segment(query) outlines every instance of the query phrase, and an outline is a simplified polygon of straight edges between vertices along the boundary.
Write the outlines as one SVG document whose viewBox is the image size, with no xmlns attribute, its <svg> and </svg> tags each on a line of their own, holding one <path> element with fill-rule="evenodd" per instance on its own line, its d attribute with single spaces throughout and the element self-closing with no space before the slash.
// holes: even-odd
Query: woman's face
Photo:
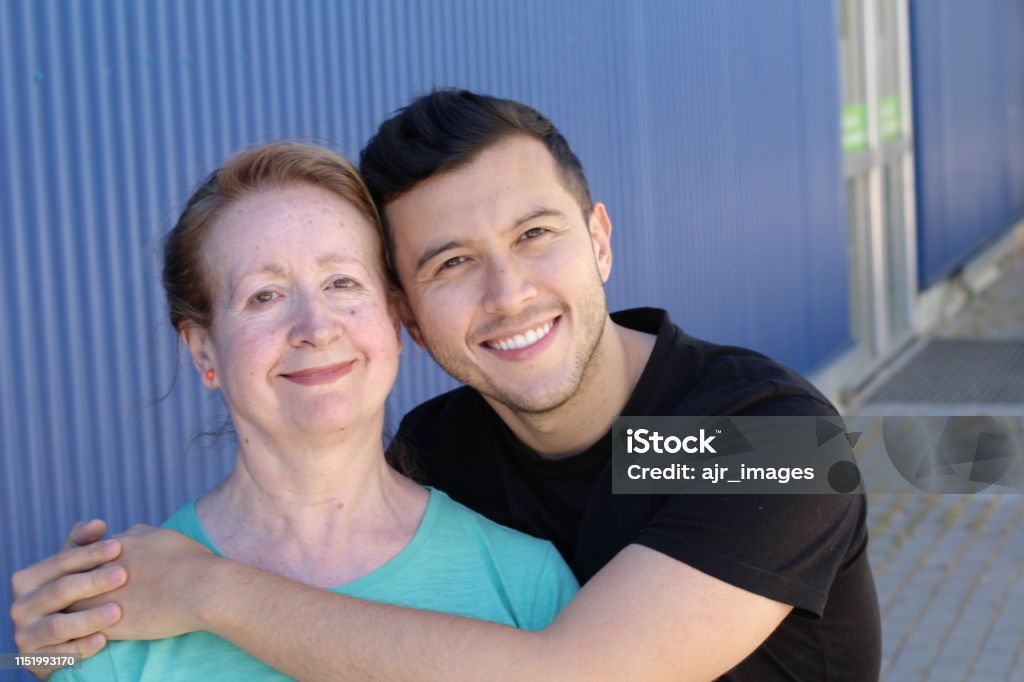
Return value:
<svg viewBox="0 0 1024 682">
<path fill-rule="evenodd" d="M 240 438 L 252 427 L 271 437 L 328 435 L 361 424 L 382 423 L 385 400 L 396 378 L 400 344 L 397 322 L 389 307 L 374 228 L 353 206 L 328 191 L 307 184 L 253 193 L 230 205 L 215 225 L 205 243 L 203 257 L 211 289 L 212 323 L 208 330 L 191 328 L 185 338 L 206 384 L 223 392 Z M 213 379 L 208 379 L 207 369 L 214 369 Z"/>
</svg>

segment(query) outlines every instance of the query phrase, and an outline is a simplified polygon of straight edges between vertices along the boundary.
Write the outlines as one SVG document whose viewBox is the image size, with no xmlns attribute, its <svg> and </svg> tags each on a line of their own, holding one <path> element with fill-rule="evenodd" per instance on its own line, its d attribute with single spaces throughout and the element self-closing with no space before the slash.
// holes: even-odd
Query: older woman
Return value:
<svg viewBox="0 0 1024 682">
<path fill-rule="evenodd" d="M 382 440 L 385 400 L 395 380 L 400 350 L 399 328 L 383 263 L 378 217 L 361 178 L 346 161 L 326 149 L 279 142 L 243 152 L 213 174 L 196 191 L 166 241 L 164 279 L 171 320 L 186 345 L 204 386 L 223 394 L 238 438 L 234 470 L 222 484 L 181 508 L 165 525 L 205 545 L 210 551 L 315 586 L 367 599 L 490 620 L 526 629 L 543 628 L 578 588 L 572 575 L 552 545 L 501 527 L 399 474 L 385 462 Z M 78 670 L 61 670 L 58 679 L 197 679 L 206 675 L 245 679 L 272 678 L 280 674 L 210 632 L 195 632 L 163 640 L 113 642 Z"/>
</svg>

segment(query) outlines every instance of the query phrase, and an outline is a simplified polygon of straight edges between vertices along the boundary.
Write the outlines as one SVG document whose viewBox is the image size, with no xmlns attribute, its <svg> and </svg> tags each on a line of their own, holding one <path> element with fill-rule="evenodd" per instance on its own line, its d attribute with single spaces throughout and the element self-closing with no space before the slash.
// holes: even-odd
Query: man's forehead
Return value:
<svg viewBox="0 0 1024 682">
<path fill-rule="evenodd" d="M 549 191 L 532 192 L 525 188 L 508 190 L 496 187 L 493 193 L 478 202 L 462 201 L 456 198 L 426 207 L 421 212 L 415 201 L 402 206 L 400 211 L 388 212 L 387 217 L 395 250 L 400 251 L 404 248 L 425 249 L 436 243 L 450 241 L 464 241 L 512 231 L 526 223 L 543 218 L 564 221 L 576 206 L 571 196 L 553 197 Z"/>
<path fill-rule="evenodd" d="M 571 198 L 563 182 L 554 159 L 543 144 L 531 138 L 517 136 L 487 147 L 469 163 L 435 175 L 418 183 L 411 189 L 385 204 L 384 211 L 390 226 L 395 232 L 420 224 L 420 219 L 427 217 L 437 223 L 480 219 L 479 213 L 495 213 L 494 217 L 509 220 L 523 212 L 538 207 L 553 208 L 564 198 Z"/>
<path fill-rule="evenodd" d="M 389 257 L 394 266 L 416 267 L 429 251 L 435 251 L 445 244 L 460 243 L 494 234 L 513 227 L 529 213 L 568 214 L 578 206 L 575 196 L 567 189 L 554 157 L 541 141 L 527 135 L 515 135 L 505 137 L 486 147 L 468 162 L 424 180 L 384 205 L 383 216 L 387 224 Z"/>
</svg>

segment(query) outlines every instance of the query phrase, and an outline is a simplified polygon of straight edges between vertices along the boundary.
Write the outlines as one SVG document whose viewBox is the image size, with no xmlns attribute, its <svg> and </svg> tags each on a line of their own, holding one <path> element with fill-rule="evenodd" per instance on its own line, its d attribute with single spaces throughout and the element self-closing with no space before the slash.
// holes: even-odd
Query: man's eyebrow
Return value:
<svg viewBox="0 0 1024 682">
<path fill-rule="evenodd" d="M 420 257 L 416 265 L 415 271 L 419 272 L 425 264 L 443 252 L 453 249 L 465 246 L 466 242 L 459 240 L 449 240 L 449 241 L 429 249 Z"/>
<path fill-rule="evenodd" d="M 520 228 L 523 224 L 542 217 L 548 217 L 565 218 L 565 213 L 554 209 L 544 207 L 540 207 L 531 210 L 524 214 L 514 221 L 510 227 L 502 231 L 502 233 L 510 232 Z M 415 272 L 419 272 L 426 264 L 440 254 L 446 251 L 466 246 L 467 242 L 463 240 L 450 240 L 442 244 L 428 249 L 417 261 Z"/>
<path fill-rule="evenodd" d="M 539 218 L 550 217 L 561 218 L 565 218 L 565 214 L 559 210 L 543 207 L 538 207 L 526 213 L 516 220 L 511 227 L 506 230 L 506 232 L 514 230 L 526 223 Z"/>
</svg>

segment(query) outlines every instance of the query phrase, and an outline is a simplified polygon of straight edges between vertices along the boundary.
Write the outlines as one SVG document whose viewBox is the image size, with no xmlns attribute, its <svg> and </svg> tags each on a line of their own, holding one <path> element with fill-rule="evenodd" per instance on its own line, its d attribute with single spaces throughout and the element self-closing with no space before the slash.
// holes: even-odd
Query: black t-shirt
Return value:
<svg viewBox="0 0 1024 682">
<path fill-rule="evenodd" d="M 862 495 L 612 495 L 610 431 L 586 451 L 564 459 L 546 460 L 521 442 L 475 390 L 463 386 L 414 408 L 404 419 L 395 440 L 407 448 L 425 479 L 458 501 L 500 523 L 554 542 L 581 582 L 586 582 L 629 543 L 652 548 L 732 585 L 796 607 L 756 651 L 720 679 L 732 682 L 787 680 L 864 682 L 878 679 L 880 662 L 880 630 L 877 598 L 867 556 L 866 504 Z M 659 309 L 636 309 L 613 314 L 615 323 L 658 336 L 650 358 L 622 413 L 628 415 L 736 416 L 740 415 L 835 416 L 834 407 L 799 375 L 766 357 L 746 349 L 717 345 L 687 336 Z"/>
</svg>

